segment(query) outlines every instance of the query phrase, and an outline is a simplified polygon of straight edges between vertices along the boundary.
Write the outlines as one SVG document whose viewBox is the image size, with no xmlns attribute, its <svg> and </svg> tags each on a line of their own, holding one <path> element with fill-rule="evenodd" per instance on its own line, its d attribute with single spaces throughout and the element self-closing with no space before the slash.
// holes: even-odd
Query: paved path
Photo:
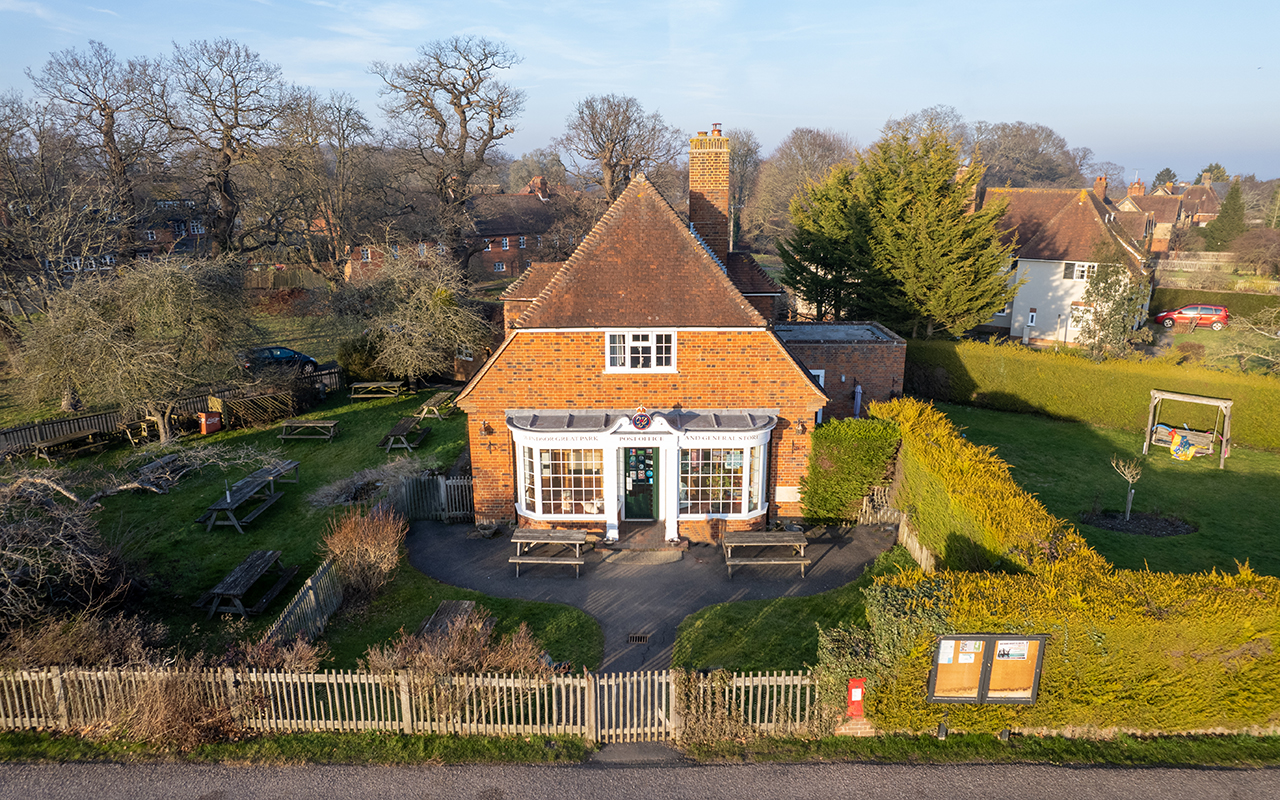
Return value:
<svg viewBox="0 0 1280 800">
<path fill-rule="evenodd" d="M 805 553 L 813 562 L 802 579 L 796 566 L 757 566 L 737 568 L 732 580 L 728 577 L 721 548 L 696 544 L 674 563 L 641 563 L 619 560 L 599 550 L 587 552 L 581 577 L 575 579 L 572 568 L 560 566 L 524 566 L 518 579 L 507 559 L 515 553 L 508 534 L 491 540 L 466 538 L 474 526 L 423 522 L 415 523 L 407 540 L 410 563 L 431 577 L 451 585 L 477 590 L 493 596 L 559 602 L 579 607 L 599 620 L 605 635 L 601 672 L 668 669 L 676 627 L 688 614 L 712 604 L 731 601 L 810 595 L 837 588 L 857 578 L 871 561 L 894 543 L 894 532 L 890 526 L 861 526 L 838 539 L 829 535 L 812 540 Z M 630 634 L 649 634 L 648 644 L 627 644 Z"/>
</svg>

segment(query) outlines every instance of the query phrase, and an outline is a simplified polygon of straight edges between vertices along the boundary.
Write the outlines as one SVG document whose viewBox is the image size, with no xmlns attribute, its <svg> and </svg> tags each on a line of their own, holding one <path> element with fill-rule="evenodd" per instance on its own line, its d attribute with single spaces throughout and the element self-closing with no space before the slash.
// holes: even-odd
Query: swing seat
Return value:
<svg viewBox="0 0 1280 800">
<path fill-rule="evenodd" d="M 1150 443 L 1160 447 L 1170 447 L 1173 443 L 1173 433 L 1176 429 L 1177 434 L 1190 440 L 1194 448 L 1193 455 L 1197 456 L 1213 454 L 1215 439 L 1220 438 L 1212 431 L 1200 431 L 1183 428 L 1174 429 L 1171 425 L 1159 424 L 1153 427 Z"/>
</svg>

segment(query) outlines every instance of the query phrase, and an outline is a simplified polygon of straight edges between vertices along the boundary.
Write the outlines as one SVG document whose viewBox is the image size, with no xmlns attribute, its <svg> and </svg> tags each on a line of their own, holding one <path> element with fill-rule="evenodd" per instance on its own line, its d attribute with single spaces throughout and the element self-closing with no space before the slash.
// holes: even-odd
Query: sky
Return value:
<svg viewBox="0 0 1280 800">
<path fill-rule="evenodd" d="M 968 121 L 1040 123 L 1054 129 L 1073 147 L 1090 147 L 1098 160 L 1123 164 L 1128 178 L 1149 181 L 1164 166 L 1188 180 L 1213 161 L 1232 174 L 1280 177 L 1280 5 L 1272 0 L 1201 2 L 1130 0 L 892 0 L 674 0 L 670 2 L 583 0 L 421 0 L 409 2 L 350 0 L 145 0 L 87 5 L 59 0 L 0 0 L 0 91 L 33 92 L 24 71 L 40 69 L 52 53 L 101 41 L 122 59 L 166 54 L 175 42 L 233 38 L 282 68 L 283 77 L 292 83 L 354 95 L 369 118 L 381 124 L 380 79 L 369 72 L 369 62 L 407 63 L 424 43 L 457 35 L 476 35 L 503 42 L 523 59 L 502 77 L 526 93 L 525 107 L 503 149 L 513 156 L 550 144 L 579 100 L 597 94 L 629 95 L 691 135 L 714 124 L 753 130 L 767 155 L 796 127 L 837 130 L 864 146 L 873 142 L 887 120 L 939 104 L 952 106 Z"/>
</svg>

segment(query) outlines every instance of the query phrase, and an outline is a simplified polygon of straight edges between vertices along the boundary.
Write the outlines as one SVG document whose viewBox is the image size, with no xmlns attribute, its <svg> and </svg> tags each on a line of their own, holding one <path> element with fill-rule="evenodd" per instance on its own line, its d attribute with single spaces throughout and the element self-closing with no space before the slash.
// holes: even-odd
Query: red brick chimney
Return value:
<svg viewBox="0 0 1280 800">
<path fill-rule="evenodd" d="M 1105 176 L 1100 176 L 1095 178 L 1093 190 L 1098 199 L 1105 203 L 1107 198 L 1107 186 L 1108 182 Z"/>
<path fill-rule="evenodd" d="M 696 137 L 690 140 L 689 163 L 689 218 L 694 229 L 723 264 L 727 263 L 729 235 L 729 194 L 730 172 L 729 140 L 722 136 L 719 123 L 715 123 L 710 133 L 699 131 Z"/>
<path fill-rule="evenodd" d="M 1129 185 L 1127 192 L 1127 196 L 1141 196 L 1145 194 L 1145 185 L 1140 181 L 1135 181 Z"/>
</svg>

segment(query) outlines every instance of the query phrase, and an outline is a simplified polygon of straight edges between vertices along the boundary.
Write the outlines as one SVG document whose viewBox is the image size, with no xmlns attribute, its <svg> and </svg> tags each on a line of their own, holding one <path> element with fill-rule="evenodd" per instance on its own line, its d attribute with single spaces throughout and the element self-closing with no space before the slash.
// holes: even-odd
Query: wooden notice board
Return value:
<svg viewBox="0 0 1280 800">
<path fill-rule="evenodd" d="M 1001 703 L 1032 704 L 1037 694 L 1046 635 L 976 634 L 956 634 L 942 637 L 939 641 L 930 675 L 928 701 L 944 703 Z"/>
</svg>

